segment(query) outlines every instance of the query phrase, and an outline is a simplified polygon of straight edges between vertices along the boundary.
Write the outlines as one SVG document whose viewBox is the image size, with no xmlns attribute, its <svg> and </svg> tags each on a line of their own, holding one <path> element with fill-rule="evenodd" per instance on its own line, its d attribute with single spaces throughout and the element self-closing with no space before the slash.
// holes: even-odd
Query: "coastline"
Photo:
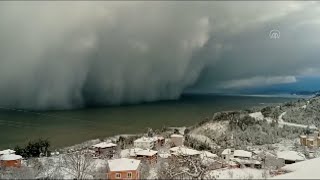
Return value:
<svg viewBox="0 0 320 180">
<path fill-rule="evenodd" d="M 63 152 L 70 151 L 76 151 L 81 149 L 90 147 L 95 144 L 97 144 L 101 142 L 117 142 L 120 136 L 121 137 L 140 136 L 142 136 L 146 134 L 141 132 L 139 133 L 123 134 L 119 134 L 112 136 L 107 136 L 103 138 L 98 138 L 92 139 L 76 144 L 59 148 L 56 149 L 59 151 L 65 151 Z M 285 103 L 297 102 L 300 100 L 304 100 L 312 98 L 313 97 L 305 97 L 301 98 L 296 97 L 293 101 L 288 101 L 281 103 L 259 103 L 259 105 L 253 106 L 249 108 L 250 111 L 254 111 L 259 110 L 264 107 L 276 106 L 287 104 Z M 178 129 L 180 133 L 180 134 L 184 134 L 184 130 L 187 129 L 191 130 L 196 128 L 200 125 L 198 124 L 206 123 L 212 119 L 211 118 L 207 119 L 204 119 L 201 121 L 195 123 L 187 127 L 185 126 L 174 126 L 166 127 L 167 131 L 169 131 L 173 132 L 174 129 Z M 250 97 L 277 97 L 276 95 L 272 96 L 260 95 L 248 95 L 249 98 Z M 217 114 L 226 112 L 230 112 L 230 110 L 226 110 L 222 111 L 214 112 L 213 116 Z M 239 112 L 246 110 L 244 109 L 239 109 L 237 110 L 231 110 L 232 113 L 232 111 Z M 246 98 L 247 95 L 242 95 Z M 158 130 L 162 127 L 158 127 L 157 130 Z M 287 97 L 280 96 L 280 97 L 285 98 Z M 239 95 L 235 95 L 233 96 L 237 96 Z M 228 95 L 231 96 L 233 95 Z"/>
</svg>

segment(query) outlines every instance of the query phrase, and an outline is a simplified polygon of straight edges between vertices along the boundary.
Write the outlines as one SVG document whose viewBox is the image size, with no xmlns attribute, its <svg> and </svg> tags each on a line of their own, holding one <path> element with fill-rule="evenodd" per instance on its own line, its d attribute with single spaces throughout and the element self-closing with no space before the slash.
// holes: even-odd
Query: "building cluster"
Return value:
<svg viewBox="0 0 320 180">
<path fill-rule="evenodd" d="M 165 142 L 165 138 L 161 136 L 155 136 L 153 137 L 142 137 L 134 140 L 133 144 L 134 148 L 125 149 L 121 150 L 120 155 L 121 158 L 115 158 L 108 160 L 107 175 L 107 179 L 141 179 L 141 162 L 145 162 L 149 164 L 153 164 L 156 163 L 159 155 L 156 149 L 164 146 Z M 112 146 L 115 147 L 116 145 Z"/>
<path fill-rule="evenodd" d="M 153 165 L 161 158 L 175 161 L 175 158 L 188 157 L 200 159 L 202 164 L 204 165 L 208 164 L 212 169 L 229 168 L 236 168 L 247 167 L 261 169 L 265 164 L 265 160 L 267 156 L 273 156 L 275 159 L 283 161 L 283 165 L 290 164 L 306 160 L 303 154 L 293 151 L 287 151 L 279 152 L 275 155 L 264 151 L 251 151 L 231 148 L 223 150 L 220 156 L 208 151 L 201 151 L 184 146 L 184 136 L 180 134 L 173 134 L 167 139 L 161 136 L 147 137 L 141 137 L 133 141 L 133 148 L 121 149 L 115 143 L 109 142 L 102 142 L 91 146 L 90 152 L 93 154 L 94 158 L 107 159 L 106 177 L 109 179 L 141 179 L 142 163 Z M 7 150 L 0 151 L 0 167 L 13 167 L 17 168 L 21 167 L 22 156 L 15 154 L 15 151 L 9 149 Z M 317 140 L 319 139 L 319 134 L 314 133 L 312 136 L 301 136 L 300 139 L 301 144 L 305 146 L 312 147 L 319 146 L 320 144 Z"/>
<path fill-rule="evenodd" d="M 319 148 L 320 146 L 320 136 L 319 131 L 314 131 L 314 132 L 308 135 L 300 135 L 300 144 L 303 146 L 305 146 L 311 149 Z"/>
</svg>

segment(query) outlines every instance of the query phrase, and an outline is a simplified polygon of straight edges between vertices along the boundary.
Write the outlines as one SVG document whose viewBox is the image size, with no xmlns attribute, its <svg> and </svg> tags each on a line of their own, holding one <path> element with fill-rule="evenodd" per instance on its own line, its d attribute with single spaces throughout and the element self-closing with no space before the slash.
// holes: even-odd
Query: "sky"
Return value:
<svg viewBox="0 0 320 180">
<path fill-rule="evenodd" d="M 185 92 L 228 92 L 237 93 L 246 90 L 264 89 L 295 90 L 313 90 L 319 88 L 320 70 L 319 52 L 320 12 L 319 2 L 305 1 L 241 1 L 237 2 L 225 1 L 208 2 L 180 1 L 151 2 L 125 1 L 118 2 L 104 1 L 86 2 L 82 1 L 72 2 L 60 1 L 38 2 L 8 2 L 0 1 L 0 105 L 9 107 L 35 109 L 62 109 L 79 108 L 94 104 L 105 105 L 146 102 L 167 99 L 175 99 Z M 278 30 L 281 38 L 271 39 L 269 35 L 271 30 Z"/>
</svg>

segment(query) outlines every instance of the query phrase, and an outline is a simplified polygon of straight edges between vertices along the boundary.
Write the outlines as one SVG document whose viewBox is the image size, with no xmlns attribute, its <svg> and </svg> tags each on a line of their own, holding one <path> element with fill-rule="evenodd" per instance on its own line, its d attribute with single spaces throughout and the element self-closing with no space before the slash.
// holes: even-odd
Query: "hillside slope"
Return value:
<svg viewBox="0 0 320 180">
<path fill-rule="evenodd" d="M 250 145 L 261 145 L 277 143 L 285 139 L 296 139 L 301 134 L 310 132 L 320 126 L 320 96 L 308 99 L 300 99 L 293 102 L 289 102 L 278 105 L 270 106 L 259 108 L 256 107 L 251 109 L 240 111 L 231 111 L 215 113 L 213 117 L 210 120 L 204 121 L 190 128 L 190 130 L 187 136 L 187 143 L 191 146 L 204 149 L 220 149 L 226 147 L 240 147 L 245 148 Z"/>
</svg>

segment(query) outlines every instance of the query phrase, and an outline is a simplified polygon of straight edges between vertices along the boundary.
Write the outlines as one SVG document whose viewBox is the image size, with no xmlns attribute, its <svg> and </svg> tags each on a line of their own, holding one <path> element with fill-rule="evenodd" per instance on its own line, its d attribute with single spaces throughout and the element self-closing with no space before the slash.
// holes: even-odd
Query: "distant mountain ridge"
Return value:
<svg viewBox="0 0 320 180">
<path fill-rule="evenodd" d="M 319 96 L 320 94 L 320 90 L 316 90 L 318 91 L 296 91 L 289 93 L 292 95 L 304 95 Z"/>
</svg>

